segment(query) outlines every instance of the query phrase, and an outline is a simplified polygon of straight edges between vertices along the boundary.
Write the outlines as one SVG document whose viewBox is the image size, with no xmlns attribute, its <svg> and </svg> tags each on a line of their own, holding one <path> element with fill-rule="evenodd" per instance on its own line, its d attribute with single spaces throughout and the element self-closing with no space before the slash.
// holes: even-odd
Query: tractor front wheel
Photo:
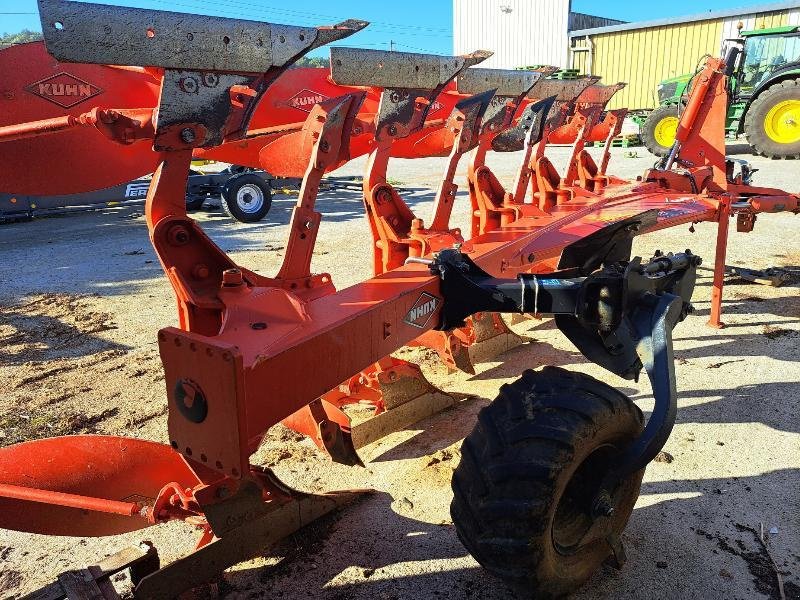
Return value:
<svg viewBox="0 0 800 600">
<path fill-rule="evenodd" d="M 800 79 L 791 79 L 773 85 L 759 95 L 752 103 L 745 116 L 744 131 L 748 142 L 757 154 L 773 159 L 792 158 L 800 158 Z"/>
<path fill-rule="evenodd" d="M 605 496 L 603 506 L 598 509 L 597 496 L 601 481 L 619 456 L 643 430 L 643 415 L 627 396 L 590 376 L 548 366 L 540 371 L 526 371 L 519 380 L 503 386 L 497 399 L 480 411 L 477 425 L 462 443 L 461 460 L 453 475 L 451 513 L 456 530 L 464 546 L 481 565 L 529 598 L 557 598 L 576 590 L 610 555 L 630 517 L 639 492 L 644 470 L 628 476 Z"/>
<path fill-rule="evenodd" d="M 660 157 L 668 155 L 674 143 L 680 117 L 677 105 L 662 105 L 654 110 L 649 114 L 642 127 L 642 141 L 649 151 L 655 155 Z"/>
</svg>

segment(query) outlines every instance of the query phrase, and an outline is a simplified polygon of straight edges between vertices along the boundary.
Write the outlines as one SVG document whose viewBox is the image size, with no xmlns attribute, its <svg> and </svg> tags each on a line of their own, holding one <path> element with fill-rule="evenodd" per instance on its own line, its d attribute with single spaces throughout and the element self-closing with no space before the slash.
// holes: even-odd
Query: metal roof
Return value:
<svg viewBox="0 0 800 600">
<path fill-rule="evenodd" d="M 766 13 L 792 9 L 800 8 L 800 0 L 792 0 L 790 1 L 778 2 L 709 12 L 685 16 L 638 22 L 574 31 L 569 32 L 570 38 L 581 37 L 614 32 L 634 30 L 672 25 L 691 22 L 720 19 L 735 16 Z"/>
</svg>

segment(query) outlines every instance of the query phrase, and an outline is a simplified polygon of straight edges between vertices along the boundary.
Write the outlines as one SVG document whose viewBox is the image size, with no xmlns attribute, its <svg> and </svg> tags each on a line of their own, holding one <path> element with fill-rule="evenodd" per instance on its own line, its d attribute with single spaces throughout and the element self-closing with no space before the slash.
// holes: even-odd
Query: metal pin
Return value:
<svg viewBox="0 0 800 600">
<path fill-rule="evenodd" d="M 404 264 L 409 264 L 414 263 L 423 264 L 429 266 L 434 265 L 434 260 L 425 258 L 415 257 L 409 257 L 405 259 Z"/>
</svg>

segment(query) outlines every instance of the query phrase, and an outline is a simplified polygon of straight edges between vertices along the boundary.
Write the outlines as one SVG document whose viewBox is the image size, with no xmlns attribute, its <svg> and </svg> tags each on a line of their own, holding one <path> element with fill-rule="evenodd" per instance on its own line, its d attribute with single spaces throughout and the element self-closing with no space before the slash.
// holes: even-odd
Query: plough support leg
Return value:
<svg viewBox="0 0 800 600">
<path fill-rule="evenodd" d="M 718 224 L 716 244 L 714 270 L 711 294 L 710 315 L 707 324 L 713 328 L 723 328 L 724 324 L 721 319 L 727 245 L 730 224 L 731 204 L 729 197 L 720 201 L 719 209 Z"/>
</svg>

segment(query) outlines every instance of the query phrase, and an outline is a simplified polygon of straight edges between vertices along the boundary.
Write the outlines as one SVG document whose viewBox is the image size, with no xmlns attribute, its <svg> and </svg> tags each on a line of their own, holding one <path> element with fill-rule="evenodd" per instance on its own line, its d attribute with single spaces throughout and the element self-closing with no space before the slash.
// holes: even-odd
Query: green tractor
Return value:
<svg viewBox="0 0 800 600">
<path fill-rule="evenodd" d="M 736 136 L 743 133 L 755 153 L 774 159 L 789 158 L 800 158 L 800 26 L 785 26 L 773 28 L 742 32 L 737 40 L 728 40 L 742 46 L 742 53 L 730 82 L 729 95 L 730 101 L 726 123 L 726 131 L 729 136 Z M 680 115 L 693 75 L 685 75 L 662 81 L 658 87 L 659 106 L 649 114 L 642 127 L 642 138 L 648 149 L 658 156 L 668 155 L 674 141 Z"/>
</svg>

